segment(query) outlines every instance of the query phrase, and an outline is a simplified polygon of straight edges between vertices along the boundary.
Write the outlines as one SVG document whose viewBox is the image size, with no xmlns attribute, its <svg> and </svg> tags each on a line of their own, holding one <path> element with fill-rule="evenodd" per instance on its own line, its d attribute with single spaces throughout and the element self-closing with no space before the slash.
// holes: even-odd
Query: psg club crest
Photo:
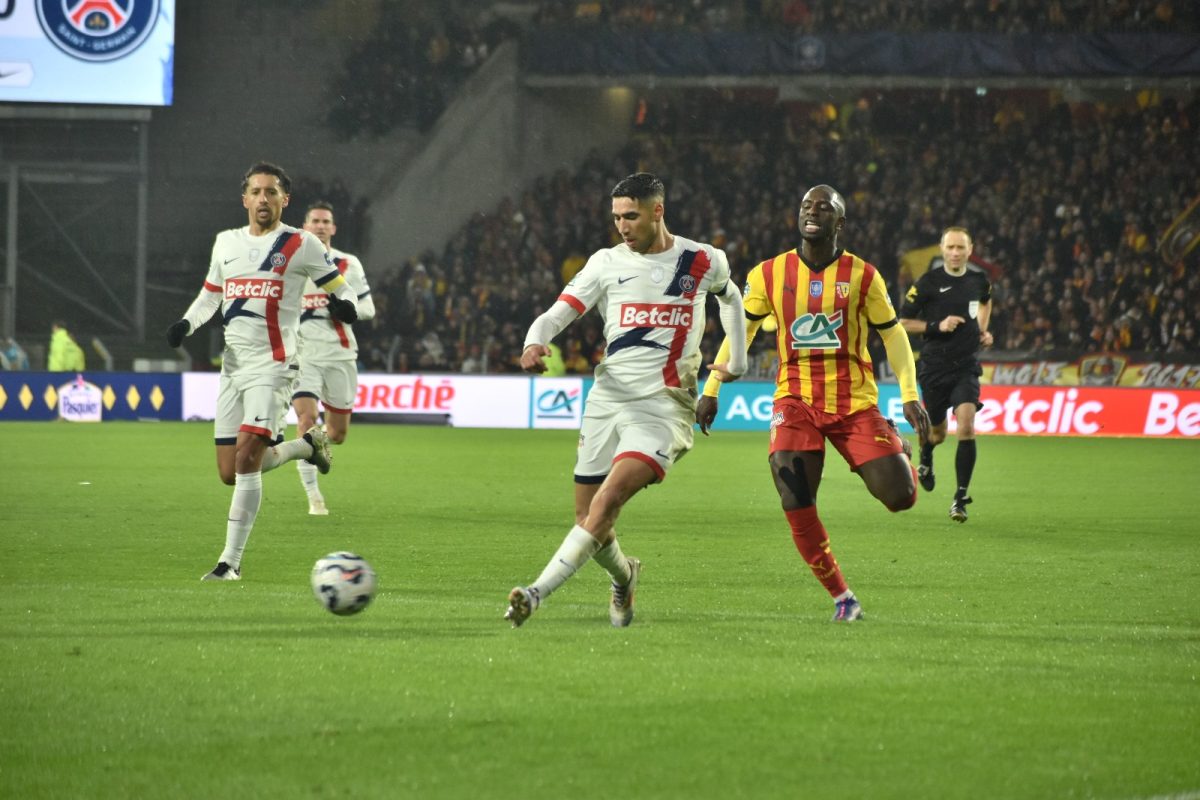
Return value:
<svg viewBox="0 0 1200 800">
<path fill-rule="evenodd" d="M 35 0 L 39 22 L 50 41 L 70 56 L 87 61 L 109 61 L 121 58 L 139 47 L 151 32 L 158 18 L 160 0 Z"/>
</svg>

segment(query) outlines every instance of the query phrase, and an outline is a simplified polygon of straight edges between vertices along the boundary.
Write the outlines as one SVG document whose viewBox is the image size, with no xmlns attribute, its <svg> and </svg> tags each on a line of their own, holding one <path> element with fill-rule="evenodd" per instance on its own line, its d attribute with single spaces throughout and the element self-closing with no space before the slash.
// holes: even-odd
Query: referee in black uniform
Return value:
<svg viewBox="0 0 1200 800">
<path fill-rule="evenodd" d="M 968 488 L 976 461 L 974 416 L 981 405 L 979 376 L 983 373 L 977 357 L 979 349 L 992 345 L 992 336 L 987 330 L 991 312 L 991 285 L 983 271 L 969 263 L 973 242 L 968 231 L 961 227 L 949 227 L 943 231 L 940 246 L 945 266 L 926 271 L 907 293 L 900 314 L 900 322 L 909 333 L 924 335 L 924 342 L 917 365 L 918 380 L 931 423 L 927 439 L 921 443 L 918 477 L 921 487 L 930 492 L 934 489 L 933 449 L 945 440 L 947 432 L 947 410 L 953 410 L 956 421 L 957 450 L 955 459 L 957 486 L 949 513 L 951 519 L 959 523 L 967 521 Z"/>
</svg>

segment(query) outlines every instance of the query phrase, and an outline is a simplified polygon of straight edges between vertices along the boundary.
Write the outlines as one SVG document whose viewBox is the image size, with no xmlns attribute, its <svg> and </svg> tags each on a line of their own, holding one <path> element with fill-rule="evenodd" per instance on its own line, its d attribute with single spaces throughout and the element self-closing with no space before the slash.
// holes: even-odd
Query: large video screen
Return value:
<svg viewBox="0 0 1200 800">
<path fill-rule="evenodd" d="M 164 106 L 172 103 L 175 0 L 0 0 L 0 102 L 65 103 Z"/>
</svg>

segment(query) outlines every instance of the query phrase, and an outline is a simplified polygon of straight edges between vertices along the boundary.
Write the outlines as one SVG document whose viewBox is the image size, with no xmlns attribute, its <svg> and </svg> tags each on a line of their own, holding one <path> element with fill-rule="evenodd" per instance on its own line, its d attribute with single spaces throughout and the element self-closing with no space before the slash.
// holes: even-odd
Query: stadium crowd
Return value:
<svg viewBox="0 0 1200 800">
<path fill-rule="evenodd" d="M 340 72 L 331 79 L 328 125 L 342 137 L 379 136 L 401 126 L 428 132 L 462 83 L 505 40 L 541 35 L 556 26 L 605 26 L 618 29 L 645 28 L 704 31 L 737 30 L 782 30 L 815 34 L 886 30 L 902 33 L 941 31 L 1005 33 L 1046 32 L 1083 33 L 1132 32 L 1198 32 L 1200 15 L 1195 4 L 1176 0 L 821 0 L 542 0 L 531 17 L 503 12 L 500 6 L 485 3 L 434 4 L 382 3 L 373 33 L 350 52 Z"/>
<path fill-rule="evenodd" d="M 347 57 L 340 73 L 333 78 L 331 89 L 332 101 L 327 121 L 333 130 L 346 139 L 364 135 L 379 136 L 397 127 L 411 127 L 424 132 L 432 127 L 460 84 L 487 59 L 500 41 L 516 36 L 516 27 L 501 18 L 486 18 L 477 14 L 457 13 L 451 8 L 430 4 L 417 16 L 409 4 L 387 3 L 380 5 L 380 18 L 371 36 L 360 43 Z"/>
<path fill-rule="evenodd" d="M 1200 191 L 1200 178 L 1193 167 L 1200 158 L 1200 103 L 1143 96 L 1125 106 L 1055 102 L 1048 93 L 893 92 L 837 107 L 822 104 L 772 103 L 695 91 L 652 106 L 638 135 L 615 157 L 592 156 L 573 173 L 557 172 L 461 228 L 441 252 L 429 252 L 402 265 L 369 265 L 379 314 L 360 337 L 364 369 L 487 372 L 516 371 L 524 331 L 593 251 L 615 243 L 607 192 L 620 177 L 641 169 L 654 170 L 668 182 L 667 212 L 673 231 L 723 247 L 739 282 L 757 261 L 794 246 L 798 187 L 826 180 L 842 190 L 850 204 L 843 245 L 879 265 L 897 301 L 915 276 L 900 268 L 905 253 L 936 244 L 943 226 L 965 223 L 976 235 L 976 253 L 993 272 L 995 349 L 1028 353 L 1105 351 L 1200 352 L 1196 310 L 1200 276 L 1179 264 L 1165 265 L 1155 251 L 1157 238 Z M 568 372 L 588 373 L 605 351 L 595 317 L 574 326 L 561 345 Z M 760 375 L 770 368 L 769 336 L 756 344 Z M 703 111 L 707 123 L 700 134 L 687 122 Z M 713 355 L 719 342 L 716 333 L 703 349 Z"/>
<path fill-rule="evenodd" d="M 1020 33 L 1032 31 L 1067 32 L 1196 31 L 1196 4 L 1177 0 L 614 0 L 544 0 L 539 4 L 537 20 L 540 25 L 606 25 L 618 28 L 651 26 L 672 29 L 713 30 L 787 29 L 809 33 L 840 33 L 879 30 L 902 32 L 953 31 Z"/>
</svg>

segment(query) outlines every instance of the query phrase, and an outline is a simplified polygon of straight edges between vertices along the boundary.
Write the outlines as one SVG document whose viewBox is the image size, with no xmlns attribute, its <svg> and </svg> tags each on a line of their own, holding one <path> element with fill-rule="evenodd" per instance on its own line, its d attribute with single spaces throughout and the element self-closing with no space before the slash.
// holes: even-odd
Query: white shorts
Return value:
<svg viewBox="0 0 1200 800">
<path fill-rule="evenodd" d="M 694 412 L 669 397 L 655 397 L 617 403 L 600 400 L 587 402 L 580 431 L 575 477 L 577 483 L 601 483 L 607 475 L 615 462 L 624 458 L 635 458 L 647 464 L 656 472 L 658 482 L 663 480 L 668 469 L 692 448 L 694 440 Z"/>
<path fill-rule="evenodd" d="M 214 430 L 216 444 L 235 444 L 238 433 L 243 431 L 259 435 L 274 440 L 278 432 L 284 427 L 293 380 L 286 376 L 263 374 L 222 374 L 220 378 Z"/>
<path fill-rule="evenodd" d="M 291 399 L 299 397 L 312 397 L 321 401 L 328 412 L 349 414 L 353 409 L 357 387 L 357 369 L 355 361 L 309 362 L 301 360 L 299 377 Z"/>
</svg>

